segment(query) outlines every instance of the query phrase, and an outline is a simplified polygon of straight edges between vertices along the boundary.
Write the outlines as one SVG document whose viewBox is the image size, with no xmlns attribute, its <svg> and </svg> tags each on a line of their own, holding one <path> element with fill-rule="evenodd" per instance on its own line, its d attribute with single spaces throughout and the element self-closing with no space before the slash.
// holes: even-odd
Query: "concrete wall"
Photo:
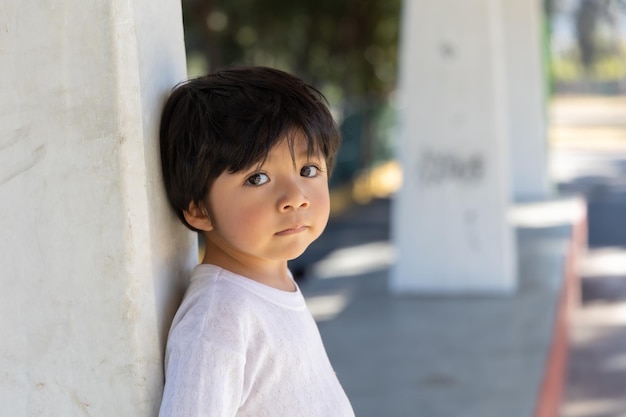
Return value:
<svg viewBox="0 0 626 417">
<path fill-rule="evenodd" d="M 548 197 L 551 192 L 548 173 L 547 112 L 546 81 L 543 66 L 542 23 L 543 5 L 542 0 L 501 0 L 501 17 L 504 31 L 506 76 L 510 142 L 509 152 L 512 199 L 519 201 L 536 200 Z"/>
<path fill-rule="evenodd" d="M 132 2 L 117 0 L 73 0 L 26 2 L 8 0 L 0 8 L 0 231 L 0 274 L 2 285 L 0 296 L 0 416 L 154 416 L 158 409 L 162 383 L 162 357 L 167 329 L 187 274 L 197 257 L 195 238 L 176 222 L 163 197 L 158 158 L 157 128 L 162 101 L 172 85 L 186 77 L 180 3 L 175 0 L 139 0 Z"/>
<path fill-rule="evenodd" d="M 404 5 L 400 69 L 400 87 L 401 95 L 399 160 L 403 170 L 403 184 L 394 201 L 393 220 L 393 234 L 398 253 L 397 263 L 391 275 L 391 288 L 393 292 L 448 293 L 506 293 L 516 289 L 516 266 L 514 242 L 507 215 L 510 201 L 509 150 L 510 134 L 506 90 L 505 48 L 501 15 L 501 0 L 405 0 Z"/>
</svg>

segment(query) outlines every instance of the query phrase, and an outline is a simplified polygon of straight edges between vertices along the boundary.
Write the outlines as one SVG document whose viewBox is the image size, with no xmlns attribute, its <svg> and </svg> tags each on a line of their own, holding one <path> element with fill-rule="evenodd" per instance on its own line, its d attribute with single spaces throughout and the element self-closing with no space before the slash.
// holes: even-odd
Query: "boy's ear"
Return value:
<svg viewBox="0 0 626 417">
<path fill-rule="evenodd" d="M 214 228 L 211 220 L 208 214 L 204 208 L 200 207 L 194 202 L 190 202 L 188 210 L 183 211 L 183 214 L 188 224 L 199 230 L 206 231 L 210 231 Z"/>
</svg>

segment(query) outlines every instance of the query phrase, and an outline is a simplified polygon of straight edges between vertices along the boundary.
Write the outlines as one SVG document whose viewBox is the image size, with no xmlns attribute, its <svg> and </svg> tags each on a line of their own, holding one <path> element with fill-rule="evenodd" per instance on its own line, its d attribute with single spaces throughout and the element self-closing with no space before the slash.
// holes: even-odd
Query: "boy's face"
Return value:
<svg viewBox="0 0 626 417">
<path fill-rule="evenodd" d="M 209 197 L 212 229 L 205 233 L 208 250 L 221 251 L 244 265 L 251 266 L 259 261 L 284 263 L 299 256 L 322 232 L 328 221 L 330 208 L 327 169 L 323 155 L 307 157 L 307 144 L 305 139 L 297 136 L 293 144 L 293 157 L 287 140 L 283 140 L 271 149 L 265 162 L 259 167 L 255 166 L 245 171 L 232 174 L 224 172 L 213 183 Z"/>
</svg>

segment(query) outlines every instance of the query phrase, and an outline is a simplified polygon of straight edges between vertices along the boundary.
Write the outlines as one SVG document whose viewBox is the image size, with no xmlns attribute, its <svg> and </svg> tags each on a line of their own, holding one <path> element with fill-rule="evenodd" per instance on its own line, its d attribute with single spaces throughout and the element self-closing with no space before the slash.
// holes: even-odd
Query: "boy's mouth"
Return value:
<svg viewBox="0 0 626 417">
<path fill-rule="evenodd" d="M 286 229 L 280 231 L 276 233 L 276 236 L 286 236 L 303 232 L 304 231 L 308 228 L 308 226 L 302 225 L 295 225 L 297 226 L 290 227 Z"/>
</svg>

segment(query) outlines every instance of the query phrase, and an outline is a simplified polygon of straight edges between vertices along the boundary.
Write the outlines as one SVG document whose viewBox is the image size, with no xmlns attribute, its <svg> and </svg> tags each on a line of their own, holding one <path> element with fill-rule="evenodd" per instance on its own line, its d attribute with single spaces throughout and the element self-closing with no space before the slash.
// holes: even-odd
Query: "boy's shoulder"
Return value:
<svg viewBox="0 0 626 417">
<path fill-rule="evenodd" d="M 223 333 L 232 335 L 241 332 L 255 316 L 255 310 L 246 292 L 241 290 L 228 279 L 224 279 L 220 276 L 222 271 L 217 267 L 211 268 L 204 265 L 195 268 L 189 286 L 173 320 L 170 332 L 170 339 L 174 334 L 176 339 L 189 337 L 201 339 Z"/>
<path fill-rule="evenodd" d="M 218 309 L 222 309 L 229 305 L 234 305 L 239 308 L 244 304 L 249 302 L 245 291 L 241 291 L 240 287 L 233 278 L 233 274 L 217 266 L 205 264 L 201 264 L 196 267 L 192 273 L 189 285 L 182 302 L 181 307 L 182 309 L 186 304 L 193 305 L 201 304 Z"/>
</svg>

